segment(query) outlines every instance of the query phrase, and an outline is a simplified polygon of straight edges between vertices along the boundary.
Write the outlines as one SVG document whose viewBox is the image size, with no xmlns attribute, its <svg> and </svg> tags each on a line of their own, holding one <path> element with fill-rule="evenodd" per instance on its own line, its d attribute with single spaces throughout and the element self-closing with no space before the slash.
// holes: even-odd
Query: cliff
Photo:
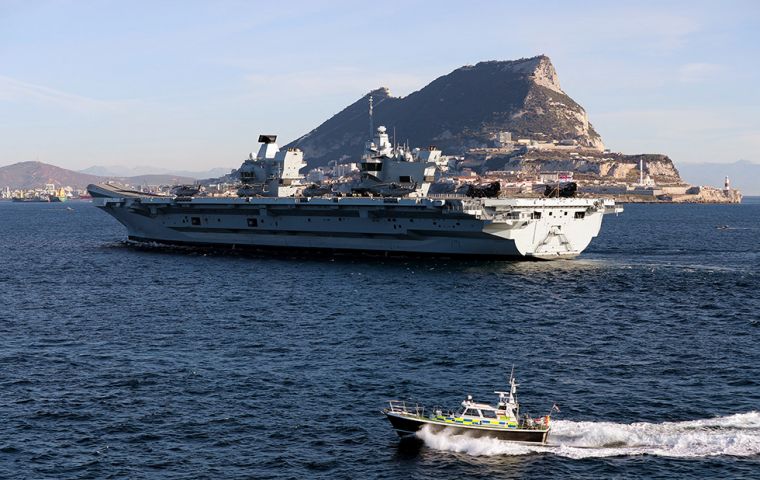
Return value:
<svg viewBox="0 0 760 480">
<path fill-rule="evenodd" d="M 581 155 L 570 155 L 566 152 L 535 152 L 531 152 L 500 156 L 490 156 L 485 162 L 483 168 L 490 170 L 510 170 L 537 173 L 541 171 L 571 171 L 580 179 L 595 179 L 633 183 L 638 182 L 640 177 L 640 161 L 644 161 L 644 175 L 649 177 L 659 184 L 678 184 L 683 183 L 677 169 L 672 161 L 668 156 L 659 154 L 646 154 L 626 155 L 618 153 L 605 153 L 585 152 Z"/>
<path fill-rule="evenodd" d="M 573 140 L 581 146 L 600 151 L 604 149 L 602 139 L 590 123 L 585 110 L 562 90 L 557 73 L 548 57 L 542 56 L 511 61 L 489 61 L 462 67 L 435 80 L 420 90 L 405 97 L 394 97 L 386 87 L 370 92 L 329 119 L 310 132 L 285 146 L 303 149 L 310 168 L 326 164 L 331 160 L 358 160 L 368 136 L 368 98 L 372 95 L 374 103 L 374 125 L 384 125 L 397 133 L 397 140 L 415 146 L 436 145 L 449 154 L 461 154 L 469 149 L 492 146 L 497 132 L 511 132 L 513 138 Z"/>
</svg>

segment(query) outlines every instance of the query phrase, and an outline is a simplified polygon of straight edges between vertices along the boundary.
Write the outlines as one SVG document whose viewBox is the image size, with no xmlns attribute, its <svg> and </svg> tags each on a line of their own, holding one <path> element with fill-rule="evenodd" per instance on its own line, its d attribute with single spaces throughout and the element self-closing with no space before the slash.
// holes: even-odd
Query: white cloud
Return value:
<svg viewBox="0 0 760 480">
<path fill-rule="evenodd" d="M 269 97 L 280 94 L 285 98 L 300 98 L 310 96 L 341 94 L 347 92 L 354 92 L 361 95 L 379 87 L 388 87 L 393 95 L 405 95 L 426 85 L 431 79 L 426 75 L 415 75 L 382 71 L 366 71 L 358 68 L 340 67 L 335 67 L 322 70 L 298 71 L 283 73 L 253 73 L 245 77 L 255 96 L 259 94 Z"/>
<path fill-rule="evenodd" d="M 110 101 L 100 100 L 69 93 L 44 86 L 21 81 L 7 76 L 0 75 L 0 101 L 21 102 L 32 102 L 47 106 L 53 106 L 79 112 L 102 111 L 114 111 L 134 102 L 126 101 Z"/>
<path fill-rule="evenodd" d="M 740 109 L 736 108 L 663 108 L 661 109 L 645 109 L 600 113 L 594 115 L 595 123 L 602 131 L 612 132 L 604 136 L 605 143 L 613 149 L 629 153 L 663 153 L 671 156 L 675 161 L 724 163 L 733 161 L 737 158 L 754 158 L 760 139 L 760 127 L 751 108 Z"/>
<path fill-rule="evenodd" d="M 704 27 L 705 20 L 699 12 L 675 11 L 664 9 L 653 10 L 639 7 L 621 7 L 612 2 L 602 7 L 585 10 L 582 15 L 574 16 L 571 20 L 561 17 L 542 19 L 543 28 L 540 35 L 536 35 L 534 24 L 518 25 L 514 27 L 535 50 L 570 56 L 584 51 L 593 52 L 596 56 L 603 52 L 611 54 L 630 54 L 639 55 L 643 52 L 650 56 L 659 57 L 670 55 L 687 47 L 689 43 Z"/>
<path fill-rule="evenodd" d="M 699 83 L 711 80 L 723 72 L 723 68 L 721 65 L 710 63 L 689 63 L 679 67 L 677 76 L 679 81 L 685 83 Z"/>
<path fill-rule="evenodd" d="M 692 139 L 697 142 L 707 138 L 711 139 L 720 140 L 729 136 L 734 137 L 759 130 L 760 126 L 751 107 L 743 108 L 729 107 L 718 107 L 656 108 L 625 110 L 595 114 L 595 117 L 601 118 L 601 122 L 612 121 L 633 127 L 638 127 L 652 130 L 652 135 L 664 137 L 670 134 L 687 135 L 701 135 Z"/>
</svg>

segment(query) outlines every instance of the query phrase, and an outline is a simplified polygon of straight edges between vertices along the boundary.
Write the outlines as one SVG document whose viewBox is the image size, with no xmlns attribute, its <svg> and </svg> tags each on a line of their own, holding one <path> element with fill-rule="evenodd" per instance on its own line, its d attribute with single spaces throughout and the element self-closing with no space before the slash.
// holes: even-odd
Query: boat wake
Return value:
<svg viewBox="0 0 760 480">
<path fill-rule="evenodd" d="M 564 420 L 553 420 L 548 444 L 544 445 L 534 445 L 509 442 L 491 438 L 476 438 L 444 432 L 434 433 L 425 427 L 416 434 L 427 446 L 435 449 L 479 456 L 508 455 L 524 455 L 536 453 L 547 453 L 575 459 L 641 455 L 652 455 L 669 457 L 690 458 L 717 456 L 733 456 L 742 457 L 760 455 L 760 412 L 755 411 L 710 419 L 680 422 L 623 424 L 603 422 L 576 422 Z"/>
</svg>

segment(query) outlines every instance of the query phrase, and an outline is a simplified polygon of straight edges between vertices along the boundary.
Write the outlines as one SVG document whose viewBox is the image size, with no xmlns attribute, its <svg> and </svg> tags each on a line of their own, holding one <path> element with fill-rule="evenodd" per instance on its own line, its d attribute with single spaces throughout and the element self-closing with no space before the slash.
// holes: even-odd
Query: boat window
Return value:
<svg viewBox="0 0 760 480">
<path fill-rule="evenodd" d="M 579 212 L 575 212 L 575 218 L 578 219 L 583 219 L 585 216 L 585 212 L 581 211 L 577 211 Z"/>
<path fill-rule="evenodd" d="M 482 416 L 486 418 L 493 418 L 493 419 L 497 418 L 496 414 L 494 411 L 490 410 L 482 410 Z"/>
<path fill-rule="evenodd" d="M 467 409 L 464 413 L 464 415 L 479 417 L 480 415 L 478 410 L 474 409 Z"/>
<path fill-rule="evenodd" d="M 200 217 L 191 217 L 191 224 L 194 225 L 201 225 L 201 221 Z"/>
<path fill-rule="evenodd" d="M 541 212 L 536 211 L 531 214 L 531 219 L 540 219 L 541 217 Z"/>
<path fill-rule="evenodd" d="M 254 218 L 248 218 L 247 221 L 247 223 L 249 227 L 256 227 L 258 224 L 258 219 Z"/>
<path fill-rule="evenodd" d="M 407 175 L 402 175 L 400 176 L 399 177 L 399 182 L 402 183 L 412 183 L 411 176 Z"/>
</svg>

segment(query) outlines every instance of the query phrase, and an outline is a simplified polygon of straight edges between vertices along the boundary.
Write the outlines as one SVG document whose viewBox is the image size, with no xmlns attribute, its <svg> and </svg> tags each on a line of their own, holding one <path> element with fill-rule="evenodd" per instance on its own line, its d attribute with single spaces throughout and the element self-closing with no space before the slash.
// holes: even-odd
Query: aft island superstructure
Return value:
<svg viewBox="0 0 760 480">
<path fill-rule="evenodd" d="M 432 197 L 425 195 L 429 183 L 434 177 L 437 154 L 431 148 L 422 155 L 401 154 L 388 148 L 385 128 L 379 127 L 377 140 L 368 144 L 368 153 L 362 161 L 362 179 L 350 197 L 328 193 L 321 196 L 305 196 L 300 169 L 305 166 L 302 151 L 295 149 L 281 150 L 275 145 L 276 136 L 261 136 L 262 147 L 257 155 L 246 160 L 240 170 L 242 184 L 237 197 L 154 196 L 102 184 L 87 187 L 97 206 L 114 217 L 127 228 L 128 237 L 131 241 L 261 250 L 304 250 L 331 253 L 357 253 L 550 259 L 571 258 L 579 255 L 599 232 L 604 214 L 623 210 L 609 200 L 578 198 L 473 198 L 465 196 Z"/>
</svg>

